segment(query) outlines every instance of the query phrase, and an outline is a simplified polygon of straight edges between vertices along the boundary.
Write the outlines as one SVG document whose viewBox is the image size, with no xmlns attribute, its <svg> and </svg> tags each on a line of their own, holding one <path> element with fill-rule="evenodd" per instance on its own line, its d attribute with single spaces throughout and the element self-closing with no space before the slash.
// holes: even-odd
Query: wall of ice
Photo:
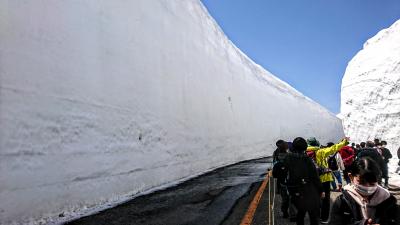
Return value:
<svg viewBox="0 0 400 225">
<path fill-rule="evenodd" d="M 60 221 L 59 214 L 69 218 L 114 204 L 163 186 L 167 186 L 212 169 L 243 160 L 270 155 L 278 138 L 291 139 L 297 136 L 317 136 L 323 142 L 339 140 L 343 135 L 341 123 L 335 116 L 253 62 L 231 43 L 198 0 L 78 1 L 0 1 L 0 124 L 0 224 Z"/>
<path fill-rule="evenodd" d="M 341 114 L 346 135 L 351 137 L 353 141 L 360 142 L 377 138 L 386 140 L 393 154 L 397 156 L 396 151 L 400 146 L 400 44 L 400 19 L 390 27 L 381 31 L 365 43 L 363 48 L 349 63 L 342 81 L 341 102 Z M 392 160 L 394 164 L 398 163 Z"/>
</svg>

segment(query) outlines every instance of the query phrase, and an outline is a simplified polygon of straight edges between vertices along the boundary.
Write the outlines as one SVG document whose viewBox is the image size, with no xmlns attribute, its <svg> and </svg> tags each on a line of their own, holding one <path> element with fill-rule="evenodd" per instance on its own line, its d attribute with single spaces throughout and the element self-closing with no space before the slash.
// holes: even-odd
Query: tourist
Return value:
<svg viewBox="0 0 400 225">
<path fill-rule="evenodd" d="M 331 213 L 330 225 L 391 225 L 400 224 L 396 220 L 398 207 L 396 203 L 396 198 L 385 189 L 381 187 L 377 184 L 380 176 L 380 172 L 379 165 L 374 160 L 369 157 L 363 157 L 355 161 L 354 161 L 350 169 L 351 184 L 344 186 L 342 194 L 334 201 Z"/>
<path fill-rule="evenodd" d="M 298 137 L 292 143 L 292 152 L 288 153 L 285 159 L 285 164 L 288 169 L 287 187 L 292 200 L 297 209 L 296 225 L 303 225 L 305 214 L 308 213 L 311 225 L 319 225 L 320 201 L 322 190 L 322 186 L 315 166 L 311 159 L 305 154 L 307 147 L 307 143 L 305 139 Z"/>
<path fill-rule="evenodd" d="M 281 211 L 282 213 L 284 218 L 288 218 L 289 216 L 289 205 L 290 203 L 289 196 L 286 184 L 286 168 L 284 164 L 284 160 L 288 152 L 289 147 L 288 143 L 282 140 L 278 140 L 276 143 L 277 149 L 274 151 L 273 156 L 273 161 L 274 165 L 273 170 L 273 177 L 277 179 L 277 191 L 281 196 Z"/>
<path fill-rule="evenodd" d="M 340 150 L 339 152 L 343 160 L 343 161 L 345 168 L 343 172 L 344 178 L 347 184 L 350 183 L 350 179 L 348 175 L 348 172 L 349 168 L 352 164 L 355 159 L 355 155 L 356 156 L 354 151 L 351 147 L 347 146 L 343 146 Z"/>
<path fill-rule="evenodd" d="M 331 183 L 334 179 L 331 171 L 328 166 L 328 162 L 327 161 L 329 156 L 334 154 L 339 151 L 342 147 L 347 145 L 349 139 L 347 138 L 344 139 L 339 143 L 327 148 L 319 148 L 319 142 L 313 137 L 307 140 L 308 145 L 307 152 L 315 152 L 315 161 L 317 165 L 321 182 L 323 187 L 324 197 L 322 201 L 321 210 L 321 223 L 325 224 L 328 222 L 330 206 L 330 195 Z"/>
<path fill-rule="evenodd" d="M 375 143 L 371 141 L 367 141 L 366 146 L 366 148 L 362 149 L 358 155 L 357 157 L 360 159 L 360 158 L 365 157 L 369 157 L 375 161 L 376 162 L 377 162 L 380 172 L 379 180 L 378 181 L 380 185 L 383 172 L 385 165 L 384 165 L 385 163 L 382 156 L 379 152 L 375 145 Z"/>
<path fill-rule="evenodd" d="M 389 161 L 392 157 L 392 155 L 389 149 L 386 148 L 387 144 L 387 142 L 385 141 L 381 141 L 381 149 L 382 155 L 384 162 L 383 166 L 384 165 L 382 173 L 382 177 L 383 177 L 385 181 L 384 182 L 384 187 L 387 188 L 388 188 L 389 176 L 389 172 L 388 165 Z"/>
<path fill-rule="evenodd" d="M 332 186 L 334 191 L 336 191 L 341 192 L 343 183 L 342 181 L 342 177 L 341 173 L 345 170 L 345 166 L 342 159 L 341 155 L 338 152 L 333 155 L 329 157 L 328 162 L 330 170 L 331 169 L 335 179 L 332 182 Z M 330 147 L 334 145 L 334 143 L 331 143 L 331 142 L 327 144 L 327 147 Z M 336 183 L 337 180 L 337 185 Z M 335 180 L 336 178 L 336 182 Z"/>
</svg>

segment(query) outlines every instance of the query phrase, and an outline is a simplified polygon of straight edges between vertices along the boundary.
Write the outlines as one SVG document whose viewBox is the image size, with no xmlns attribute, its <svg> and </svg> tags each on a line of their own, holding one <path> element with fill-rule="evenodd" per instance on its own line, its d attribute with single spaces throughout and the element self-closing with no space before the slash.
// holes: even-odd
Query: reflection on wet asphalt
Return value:
<svg viewBox="0 0 400 225">
<path fill-rule="evenodd" d="M 214 171 L 188 181 L 176 186 L 144 196 L 139 197 L 114 208 L 106 210 L 95 215 L 90 216 L 68 223 L 69 225 L 82 224 L 115 224 L 170 225 L 200 225 L 205 224 L 210 225 L 217 224 L 221 224 L 228 219 L 235 220 L 230 217 L 233 209 L 240 199 L 244 197 L 250 198 L 249 193 L 253 186 L 258 184 L 264 179 L 267 169 L 271 167 L 272 158 L 263 158 L 244 162 L 218 169 Z M 239 217 L 236 218 L 238 225 L 240 222 Z M 247 207 L 242 210 L 246 211 Z"/>
</svg>

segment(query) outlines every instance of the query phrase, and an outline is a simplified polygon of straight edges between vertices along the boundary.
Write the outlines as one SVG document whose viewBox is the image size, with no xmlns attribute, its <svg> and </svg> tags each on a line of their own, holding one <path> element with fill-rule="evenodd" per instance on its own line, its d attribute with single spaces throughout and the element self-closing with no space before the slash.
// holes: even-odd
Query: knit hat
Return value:
<svg viewBox="0 0 400 225">
<path fill-rule="evenodd" d="M 307 143 L 306 140 L 300 137 L 297 137 L 297 138 L 293 140 L 292 147 L 294 152 L 302 152 L 306 151 L 307 147 Z"/>
<path fill-rule="evenodd" d="M 320 145 L 319 141 L 314 137 L 310 137 L 312 138 L 307 139 L 307 144 L 310 146 L 319 147 Z"/>
</svg>

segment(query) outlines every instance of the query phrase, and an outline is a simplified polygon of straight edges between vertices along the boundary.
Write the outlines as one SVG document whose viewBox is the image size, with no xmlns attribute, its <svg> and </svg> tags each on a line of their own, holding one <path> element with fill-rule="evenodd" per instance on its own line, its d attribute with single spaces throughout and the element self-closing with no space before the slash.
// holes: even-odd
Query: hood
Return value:
<svg viewBox="0 0 400 225">
<path fill-rule="evenodd" d="M 376 192 L 372 195 L 370 199 L 366 199 L 357 192 L 354 185 L 352 184 L 348 184 L 350 185 L 346 185 L 343 189 L 348 192 L 350 196 L 354 199 L 357 204 L 359 204 L 364 218 L 372 218 L 374 217 L 376 208 L 375 207 L 390 197 L 390 195 L 389 191 L 385 189 L 378 185 Z"/>
</svg>

